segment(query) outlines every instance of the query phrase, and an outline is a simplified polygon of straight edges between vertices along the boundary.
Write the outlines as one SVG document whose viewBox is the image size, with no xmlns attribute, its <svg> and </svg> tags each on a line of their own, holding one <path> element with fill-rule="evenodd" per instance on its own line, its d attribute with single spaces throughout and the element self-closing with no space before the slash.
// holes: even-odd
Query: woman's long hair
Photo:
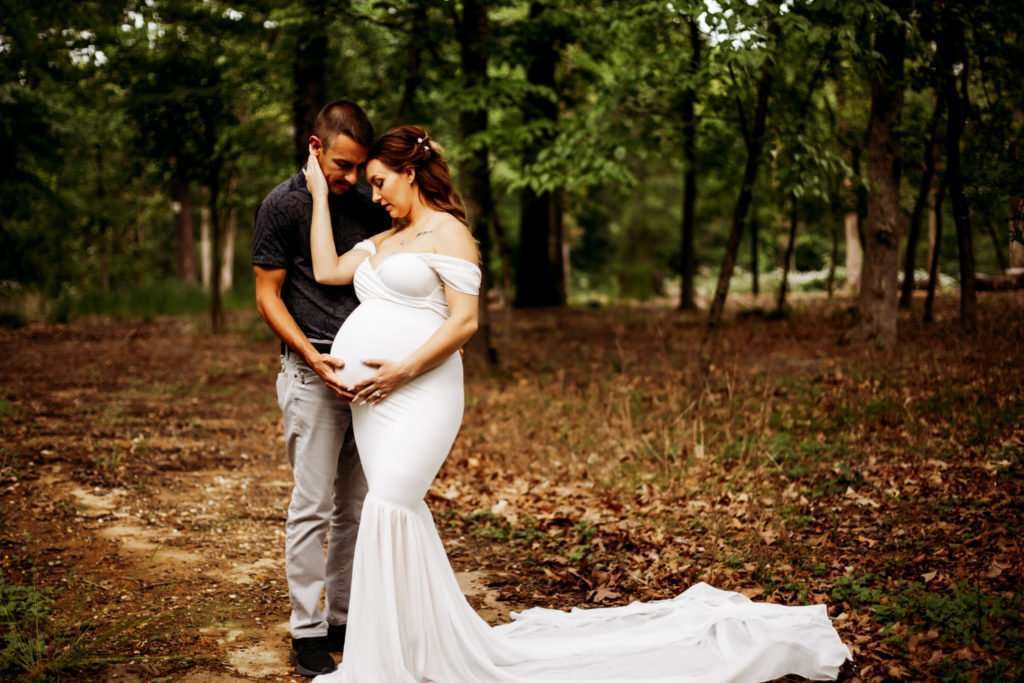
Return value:
<svg viewBox="0 0 1024 683">
<path fill-rule="evenodd" d="M 369 151 L 368 160 L 376 159 L 398 173 L 410 168 L 415 169 L 415 182 L 425 203 L 433 209 L 451 214 L 464 224 L 468 225 L 465 207 L 452 182 L 449 168 L 442 155 L 443 149 L 431 138 L 425 129 L 412 125 L 404 125 L 393 128 L 380 137 Z"/>
</svg>

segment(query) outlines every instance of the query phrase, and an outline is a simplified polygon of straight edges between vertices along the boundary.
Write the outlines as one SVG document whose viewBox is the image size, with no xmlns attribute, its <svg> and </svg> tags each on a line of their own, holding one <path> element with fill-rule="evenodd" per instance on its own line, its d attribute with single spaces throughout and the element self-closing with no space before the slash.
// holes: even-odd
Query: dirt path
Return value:
<svg viewBox="0 0 1024 683">
<path fill-rule="evenodd" d="M 7 435 L 16 437 L 5 448 L 4 542 L 17 552 L 5 554 L 5 565 L 25 570 L 43 585 L 55 585 L 58 611 L 123 626 L 124 636 L 95 643 L 102 654 L 117 654 L 115 645 L 139 645 L 140 620 L 163 621 L 141 649 L 124 650 L 121 655 L 139 654 L 137 663 L 107 665 L 103 676 L 118 680 L 148 680 L 155 674 L 190 680 L 303 680 L 290 675 L 286 591 L 283 563 L 284 523 L 291 483 L 273 397 L 274 344 L 265 338 L 252 345 L 238 337 L 214 340 L 195 337 L 188 322 L 169 321 L 139 327 L 99 324 L 69 328 L 34 327 L 6 337 L 6 390 L 13 399 Z M 477 570 L 458 574 L 464 590 L 487 606 L 482 614 L 494 618 L 503 613 Z M 35 381 L 56 358 L 60 378 Z M 184 645 L 193 656 L 176 663 L 162 658 L 177 656 Z"/>
<path fill-rule="evenodd" d="M 498 337 L 504 370 L 494 375 L 470 365 L 465 427 L 428 500 L 463 587 L 475 608 L 493 624 L 524 606 L 598 606 L 672 596 L 699 579 L 777 603 L 825 602 L 858 659 L 843 679 L 858 680 L 1019 671 L 1022 550 L 1019 535 L 1024 469 L 1023 297 L 983 298 L 982 334 L 968 341 L 955 332 L 955 301 L 942 302 L 943 321 L 933 328 L 904 324 L 904 347 L 890 358 L 836 344 L 847 322 L 840 307 L 818 307 L 781 324 L 749 319 L 725 329 L 709 388 L 698 393 L 689 356 L 701 333 L 695 320 L 660 310 L 542 312 L 517 316 Z M 277 369 L 275 343 L 249 314 L 233 321 L 233 333 L 217 338 L 195 333 L 193 321 L 173 319 L 138 325 L 97 321 L 0 331 L 0 567 L 5 585 L 29 587 L 53 598 L 45 621 L 21 628 L 45 643 L 35 671 L 85 680 L 293 680 L 288 663 L 288 601 L 283 568 L 284 518 L 291 486 L 272 383 Z"/>
</svg>

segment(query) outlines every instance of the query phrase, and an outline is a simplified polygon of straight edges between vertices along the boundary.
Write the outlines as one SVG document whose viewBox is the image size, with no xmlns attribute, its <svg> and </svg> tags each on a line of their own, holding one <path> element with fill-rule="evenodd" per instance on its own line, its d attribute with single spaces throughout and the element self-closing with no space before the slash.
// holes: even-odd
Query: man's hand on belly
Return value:
<svg viewBox="0 0 1024 683">
<path fill-rule="evenodd" d="M 345 363 L 342 359 L 333 357 L 328 354 L 316 353 L 305 359 L 307 364 L 336 395 L 347 402 L 353 400 L 354 394 L 350 388 L 342 384 L 337 378 L 337 371 L 344 367 Z"/>
</svg>

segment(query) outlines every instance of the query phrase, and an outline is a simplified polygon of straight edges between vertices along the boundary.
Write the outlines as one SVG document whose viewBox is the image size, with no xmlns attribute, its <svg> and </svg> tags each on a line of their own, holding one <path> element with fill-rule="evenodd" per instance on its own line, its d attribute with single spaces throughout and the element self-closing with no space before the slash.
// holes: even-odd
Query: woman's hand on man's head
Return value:
<svg viewBox="0 0 1024 683">
<path fill-rule="evenodd" d="M 305 177 L 307 188 L 314 198 L 321 197 L 326 197 L 328 194 L 328 185 L 312 146 L 310 146 L 308 159 L 303 171 Z"/>
</svg>

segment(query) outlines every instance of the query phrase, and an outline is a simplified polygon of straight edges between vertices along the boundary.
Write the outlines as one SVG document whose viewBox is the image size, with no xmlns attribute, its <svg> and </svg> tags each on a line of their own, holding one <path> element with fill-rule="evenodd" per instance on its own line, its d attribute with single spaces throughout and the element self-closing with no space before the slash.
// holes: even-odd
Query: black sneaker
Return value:
<svg viewBox="0 0 1024 683">
<path fill-rule="evenodd" d="M 295 669 L 299 674 L 310 677 L 330 673 L 336 669 L 336 665 L 327 648 L 327 639 L 323 636 L 310 638 L 292 639 L 292 658 Z"/>
<path fill-rule="evenodd" d="M 330 652 L 343 652 L 346 634 L 346 624 L 329 625 L 327 636 L 327 647 Z"/>
</svg>

